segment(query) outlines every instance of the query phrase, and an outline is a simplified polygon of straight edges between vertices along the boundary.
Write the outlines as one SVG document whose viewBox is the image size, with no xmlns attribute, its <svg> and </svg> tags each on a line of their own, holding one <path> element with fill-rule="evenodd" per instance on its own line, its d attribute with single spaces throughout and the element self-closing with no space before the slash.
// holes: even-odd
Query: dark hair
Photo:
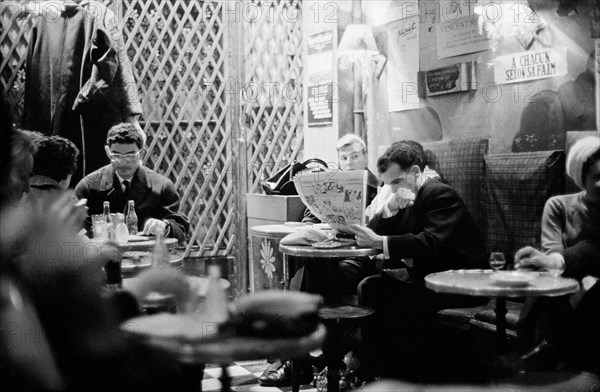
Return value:
<svg viewBox="0 0 600 392">
<path fill-rule="evenodd" d="M 143 140 L 141 135 L 138 130 L 133 124 L 129 123 L 121 123 L 114 126 L 108 131 L 107 136 L 106 143 L 109 147 L 113 144 L 119 143 L 120 144 L 135 144 L 141 150 L 143 147 Z"/>
<path fill-rule="evenodd" d="M 58 182 L 65 179 L 76 171 L 77 167 L 77 159 L 79 155 L 79 150 L 74 143 L 67 139 L 58 135 L 52 136 L 47 136 L 37 133 L 33 133 L 33 140 L 37 147 L 37 151 L 34 157 L 34 161 L 33 174 L 48 176 Z"/>
<path fill-rule="evenodd" d="M 417 165 L 422 171 L 424 168 L 424 156 L 422 148 L 415 147 L 413 141 L 400 141 L 392 144 L 378 160 L 377 163 L 377 168 L 380 174 L 387 171 L 392 163 L 398 164 L 402 170 L 409 170 L 412 166 Z"/>
<path fill-rule="evenodd" d="M 582 167 L 582 182 L 585 186 L 585 179 L 591 167 L 596 161 L 600 160 L 600 149 L 599 149 L 590 156 L 588 158 L 584 163 Z"/>
<path fill-rule="evenodd" d="M 421 143 L 411 140 L 402 140 L 396 143 L 404 143 L 413 146 L 418 152 L 421 155 L 423 163 L 423 168 L 420 169 L 424 170 L 422 169 L 428 164 L 427 155 L 425 152 L 424 148 Z"/>
<path fill-rule="evenodd" d="M 29 190 L 29 184 L 28 180 L 31 174 L 31 165 L 37 148 L 32 139 L 31 132 L 15 129 L 12 134 L 11 141 L 11 162 L 9 174 L 10 179 L 8 189 L 8 197 L 13 200 L 19 199 L 23 194 Z"/>
</svg>

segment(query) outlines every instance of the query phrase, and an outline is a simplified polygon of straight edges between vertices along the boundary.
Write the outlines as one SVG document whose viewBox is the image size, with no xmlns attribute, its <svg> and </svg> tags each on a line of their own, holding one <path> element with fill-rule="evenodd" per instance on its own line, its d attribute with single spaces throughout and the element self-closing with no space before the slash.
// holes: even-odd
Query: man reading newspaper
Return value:
<svg viewBox="0 0 600 392">
<path fill-rule="evenodd" d="M 356 288 L 361 279 L 368 274 L 363 269 L 370 266 L 369 260 L 338 260 L 336 264 L 330 261 L 324 263 L 320 260 L 296 259 L 299 264 L 304 264 L 296 272 L 290 284 L 290 289 L 305 291 L 319 294 L 327 298 L 341 294 L 356 295 Z M 344 173 L 354 171 L 361 177 L 363 170 L 368 180 L 367 189 L 363 191 L 361 186 L 353 187 L 347 194 L 344 189 L 339 195 L 342 199 L 342 203 L 347 199 L 347 204 L 360 205 L 364 199 L 364 207 L 374 198 L 377 192 L 378 179 L 367 169 L 367 152 L 365 143 L 359 136 L 348 134 L 340 138 L 336 146 L 338 157 L 339 171 L 334 173 Z M 268 367 L 259 378 L 261 386 L 291 386 L 291 372 L 289 363 L 278 360 Z M 296 361 L 295 365 L 299 372 L 300 383 L 312 382 L 313 374 L 312 368 L 308 361 Z M 332 180 L 314 190 L 313 195 L 317 192 L 332 192 L 341 184 Z M 303 222 L 321 223 L 320 219 L 307 208 L 305 212 Z M 324 198 L 318 202 L 324 210 L 331 201 Z M 361 220 L 361 211 L 346 211 Z M 339 282 L 339 287 L 333 287 L 332 282 Z M 312 199 L 309 204 L 316 205 L 316 199 Z M 315 175 L 324 175 L 322 172 Z"/>
<path fill-rule="evenodd" d="M 424 343 L 430 340 L 436 312 L 442 308 L 474 305 L 472 299 L 454 296 L 439 296 L 425 288 L 423 278 L 430 273 L 452 269 L 485 268 L 486 254 L 483 239 L 463 200 L 454 189 L 438 180 L 426 178 L 423 153 L 411 143 L 399 142 L 392 145 L 378 160 L 378 172 L 389 190 L 387 199 L 381 200 L 367 226 L 352 225 L 359 246 L 382 250 L 382 256 L 378 260 L 387 260 L 397 263 L 401 268 L 393 270 L 383 270 L 362 280 L 358 287 L 359 303 L 376 310 L 372 321 L 364 328 L 361 362 L 370 365 L 370 373 L 389 374 L 398 370 L 399 363 L 406 364 L 416 363 L 416 356 L 426 356 Z"/>
</svg>

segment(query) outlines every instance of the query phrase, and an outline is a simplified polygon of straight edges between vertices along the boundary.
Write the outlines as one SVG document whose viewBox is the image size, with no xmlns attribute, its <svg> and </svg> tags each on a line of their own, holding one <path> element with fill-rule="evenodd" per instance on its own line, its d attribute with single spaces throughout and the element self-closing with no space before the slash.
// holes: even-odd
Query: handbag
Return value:
<svg viewBox="0 0 600 392">
<path fill-rule="evenodd" d="M 312 163 L 317 163 L 327 169 L 327 163 L 320 159 L 316 158 L 312 158 L 303 162 L 293 161 L 275 173 L 273 176 L 266 180 L 261 182 L 261 185 L 266 194 L 273 195 L 298 195 L 293 180 L 293 176 L 297 173 L 308 168 L 308 165 Z"/>
</svg>

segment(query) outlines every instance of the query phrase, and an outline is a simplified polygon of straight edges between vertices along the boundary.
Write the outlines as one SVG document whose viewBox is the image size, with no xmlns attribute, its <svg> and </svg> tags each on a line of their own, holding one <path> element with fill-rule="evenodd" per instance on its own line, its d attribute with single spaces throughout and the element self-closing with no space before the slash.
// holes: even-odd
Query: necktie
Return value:
<svg viewBox="0 0 600 392">
<path fill-rule="evenodd" d="M 130 183 L 129 181 L 125 180 L 124 182 L 123 180 L 124 190 L 124 195 L 125 205 L 127 205 L 129 199 Z"/>
</svg>

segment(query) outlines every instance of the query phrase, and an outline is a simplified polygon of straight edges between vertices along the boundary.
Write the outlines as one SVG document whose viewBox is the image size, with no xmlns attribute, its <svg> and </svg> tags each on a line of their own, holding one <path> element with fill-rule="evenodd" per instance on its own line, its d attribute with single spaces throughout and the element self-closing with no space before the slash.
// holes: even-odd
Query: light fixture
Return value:
<svg viewBox="0 0 600 392">
<path fill-rule="evenodd" d="M 340 68 L 344 69 L 348 69 L 351 64 L 358 64 L 362 65 L 363 69 L 369 69 L 374 64 L 376 73 L 378 79 L 387 61 L 387 57 L 379 52 L 371 27 L 365 24 L 351 24 L 346 27 L 343 35 L 337 50 L 337 55 L 340 60 Z"/>
<path fill-rule="evenodd" d="M 371 27 L 365 24 L 351 24 L 346 27 L 338 48 L 338 57 L 342 57 L 346 56 L 350 59 L 356 61 L 361 61 L 365 59 L 370 59 L 370 57 L 379 53 Z"/>
<path fill-rule="evenodd" d="M 541 33 L 547 26 L 546 22 L 531 8 L 528 0 L 515 0 L 511 2 L 503 2 L 495 0 L 478 0 L 474 9 L 475 14 L 479 16 L 478 20 L 480 32 L 486 31 L 489 38 L 492 52 L 496 51 L 498 46 L 501 41 L 509 37 L 513 37 L 522 45 L 525 50 L 529 49 L 536 39 L 544 46 L 551 46 L 550 38 Z"/>
</svg>

